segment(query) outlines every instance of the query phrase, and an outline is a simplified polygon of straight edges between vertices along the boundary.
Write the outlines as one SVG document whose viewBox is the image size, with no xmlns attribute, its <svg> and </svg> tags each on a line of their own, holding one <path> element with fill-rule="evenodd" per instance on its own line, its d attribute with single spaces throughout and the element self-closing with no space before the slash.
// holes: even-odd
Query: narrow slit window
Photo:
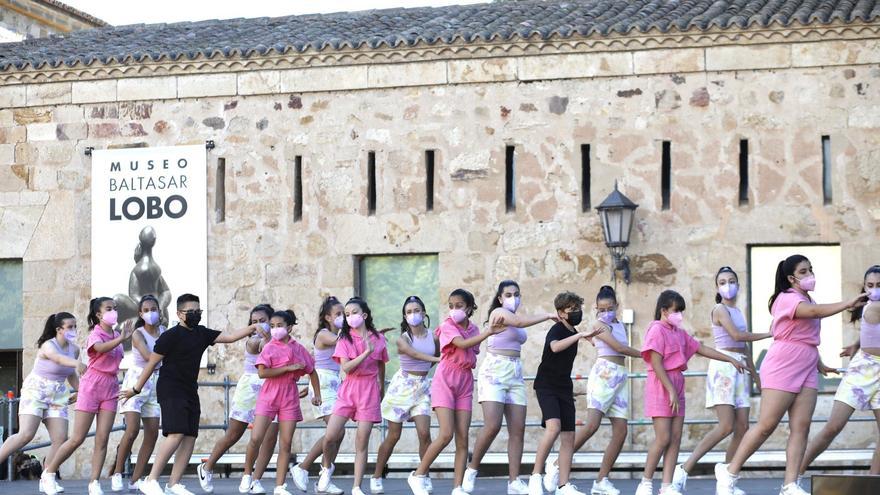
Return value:
<svg viewBox="0 0 880 495">
<path fill-rule="evenodd" d="M 434 191 L 435 169 L 435 150 L 426 150 L 425 154 L 426 176 L 426 211 L 433 211 L 434 203 Z"/>
<path fill-rule="evenodd" d="M 293 218 L 294 222 L 298 222 L 302 220 L 303 200 L 302 168 L 302 156 L 296 155 L 294 162 L 294 205 Z"/>
<path fill-rule="evenodd" d="M 515 146 L 510 145 L 505 148 L 505 196 L 506 212 L 513 212 L 516 210 L 515 197 Z"/>
<path fill-rule="evenodd" d="M 376 211 L 376 199 L 377 195 L 376 184 L 376 160 L 374 151 L 370 151 L 368 154 L 368 215 L 374 215 Z"/>
<path fill-rule="evenodd" d="M 825 205 L 832 204 L 832 192 L 831 149 L 830 136 L 825 135 L 821 137 L 822 149 L 822 171 L 823 199 Z"/>
<path fill-rule="evenodd" d="M 225 179 L 226 167 L 225 158 L 218 158 L 217 164 L 215 190 L 215 207 L 216 223 L 223 223 L 225 220 Z"/>
<path fill-rule="evenodd" d="M 662 144 L 661 180 L 661 187 L 662 209 L 666 210 L 670 209 L 671 187 L 671 145 L 670 141 L 663 141 Z"/>
<path fill-rule="evenodd" d="M 748 171 L 749 165 L 749 147 L 747 139 L 741 139 L 739 145 L 739 205 L 747 205 L 749 201 L 749 192 L 748 194 L 749 182 Z"/>
<path fill-rule="evenodd" d="M 590 169 L 591 165 L 591 148 L 590 144 L 581 144 L 581 177 L 582 207 L 582 212 L 588 212 L 591 208 L 591 173 Z"/>
</svg>

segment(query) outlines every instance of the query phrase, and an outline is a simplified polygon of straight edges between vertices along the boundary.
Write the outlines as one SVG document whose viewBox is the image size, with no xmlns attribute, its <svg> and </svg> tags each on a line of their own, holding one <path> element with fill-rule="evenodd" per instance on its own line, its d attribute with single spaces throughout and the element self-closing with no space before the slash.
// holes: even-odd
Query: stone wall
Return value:
<svg viewBox="0 0 880 495">
<path fill-rule="evenodd" d="M 73 14 L 70 8 L 63 9 L 56 5 L 46 2 L 27 0 L 5 0 L 0 3 L 0 28 L 7 37 L 17 39 L 3 39 L 4 42 L 46 37 L 53 34 L 63 34 L 71 31 L 91 28 L 105 24 L 89 16 L 81 17 Z"/>
<path fill-rule="evenodd" d="M 64 309 L 84 317 L 90 294 L 90 162 L 85 147 L 162 146 L 216 141 L 217 148 L 208 152 L 208 205 L 214 206 L 217 159 L 226 159 L 225 222 L 210 214 L 208 324 L 218 329 L 242 324 L 251 305 L 264 301 L 290 306 L 311 323 L 323 294 L 352 294 L 354 257 L 362 254 L 439 253 L 441 298 L 458 286 L 473 290 L 484 309 L 499 279 L 520 280 L 525 311 L 551 311 L 553 295 L 565 289 L 580 292 L 589 302 L 611 273 L 597 214 L 581 211 L 580 144 L 592 144 L 592 203 L 597 205 L 618 180 L 623 192 L 640 205 L 630 248 L 634 281 L 618 285 L 622 306 L 634 309 L 633 345 L 639 346 L 659 291 L 674 287 L 687 299 L 686 326 L 705 342 L 712 342 L 707 316 L 713 303 L 713 273 L 722 263 L 737 268 L 745 284 L 747 244 L 841 243 L 844 295 L 858 291 L 865 266 L 878 262 L 873 233 L 880 227 L 880 131 L 880 63 L 873 40 L 756 48 L 692 49 L 430 63 L 217 74 L 2 86 L 0 136 L 0 257 L 24 258 L 24 342 L 34 342 L 45 314 Z M 516 146 L 516 212 L 506 213 L 504 201 L 504 157 L 507 144 Z M 749 139 L 751 171 L 748 205 L 737 203 L 739 139 Z M 212 349 L 219 375 L 236 378 L 241 368 L 242 344 Z M 660 183 L 661 141 L 671 141 L 672 180 L 671 209 L 661 210 Z M 820 137 L 831 138 L 834 202 L 823 205 Z M 870 448 L 876 440 L 873 423 L 850 426 L 834 445 Z M 424 150 L 437 151 L 434 212 L 424 212 Z M 292 189 L 292 164 L 296 155 L 303 156 L 303 221 L 293 223 Z M 367 216 L 366 172 L 367 151 L 375 151 L 378 174 L 376 215 Z M 536 370 L 547 325 L 537 326 L 523 352 L 527 375 Z M 688 380 L 688 416 L 706 419 L 702 378 Z M 202 390 L 204 422 L 222 422 L 222 390 Z M 634 427 L 629 449 L 644 450 L 653 437 L 650 427 Z M 576 371 L 587 375 L 595 350 L 582 344 Z M 691 426 L 685 429 L 683 449 L 690 449 L 709 427 Z M 82 450 L 64 469 L 82 472 L 89 460 Z M 782 449 L 788 432 L 782 427 L 764 448 Z M 218 434 L 200 436 L 196 452 L 207 452 Z M 605 428 L 587 447 L 598 451 L 609 439 Z M 528 430 L 526 450 L 534 450 L 541 430 Z M 822 395 L 816 415 L 830 412 L 831 396 Z M 533 396 L 528 407 L 530 422 L 541 418 Z M 397 448 L 415 452 L 415 438 L 407 436 Z M 35 349 L 27 345 L 24 358 L 29 371 Z M 706 359 L 694 358 L 691 369 L 706 369 Z M 634 417 L 642 418 L 642 403 L 635 400 Z M 493 450 L 505 451 L 502 432 Z M 642 361 L 632 361 L 634 371 L 645 370 Z M 846 325 L 845 342 L 857 335 Z M 306 448 L 298 432 L 295 449 Z"/>
</svg>

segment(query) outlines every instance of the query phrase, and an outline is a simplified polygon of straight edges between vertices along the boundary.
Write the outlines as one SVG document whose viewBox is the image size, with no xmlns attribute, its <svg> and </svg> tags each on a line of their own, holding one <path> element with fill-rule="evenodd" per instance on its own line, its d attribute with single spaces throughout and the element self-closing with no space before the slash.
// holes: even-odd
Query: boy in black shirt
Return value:
<svg viewBox="0 0 880 495">
<path fill-rule="evenodd" d="M 219 332 L 199 325 L 202 313 L 198 297 L 191 294 L 184 294 L 177 298 L 177 313 L 180 323 L 164 332 L 157 340 L 149 360 L 138 382 L 133 388 L 120 392 L 120 397 L 125 400 L 139 394 L 154 370 L 161 363 L 156 389 L 161 411 L 163 434 L 166 438 L 161 445 L 149 476 L 138 484 L 139 491 L 146 495 L 163 495 L 168 492 L 177 495 L 192 495 L 179 482 L 191 457 L 198 432 L 200 409 L 197 381 L 201 356 L 208 347 L 217 343 L 231 343 L 246 337 L 256 331 L 257 324 L 239 330 Z M 172 455 L 176 455 L 169 482 L 164 491 L 160 486 L 158 479 Z"/>
<path fill-rule="evenodd" d="M 545 432 L 538 446 L 533 471 L 529 481 L 529 493 L 543 493 L 542 481 L 541 471 L 552 447 L 561 431 L 561 441 L 558 462 L 560 470 L 559 482 L 543 486 L 548 491 L 555 491 L 555 495 L 585 495 L 568 481 L 573 454 L 575 423 L 575 408 L 571 373 L 577 353 L 577 345 L 581 339 L 590 339 L 602 331 L 578 332 L 575 327 L 581 322 L 583 299 L 574 293 L 566 292 L 557 295 L 553 303 L 561 320 L 552 326 L 546 337 L 541 361 L 534 382 L 534 387 L 538 401 L 542 411 L 542 424 L 545 428 Z"/>
</svg>

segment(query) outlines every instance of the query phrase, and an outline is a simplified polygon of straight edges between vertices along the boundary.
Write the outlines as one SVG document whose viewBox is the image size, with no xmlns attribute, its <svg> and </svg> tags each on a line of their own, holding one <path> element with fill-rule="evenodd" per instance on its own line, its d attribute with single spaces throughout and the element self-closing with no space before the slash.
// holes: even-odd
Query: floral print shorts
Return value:
<svg viewBox="0 0 880 495">
<path fill-rule="evenodd" d="M 139 413 L 142 418 L 160 418 L 160 407 L 157 399 L 156 384 L 158 377 L 158 370 L 156 370 L 144 385 L 141 393 L 125 401 L 119 400 L 119 413 L 134 412 Z M 130 389 L 135 386 L 143 373 L 143 369 L 137 366 L 133 366 L 126 371 L 123 382 L 122 389 Z"/>
<path fill-rule="evenodd" d="M 241 422 L 250 424 L 254 422 L 257 397 L 264 381 L 255 373 L 250 373 L 244 372 L 237 382 L 230 409 L 230 418 Z"/>
<path fill-rule="evenodd" d="M 426 376 L 413 375 L 402 370 L 398 370 L 393 377 L 386 391 L 381 404 L 382 417 L 389 421 L 401 423 L 411 420 L 413 417 L 421 415 L 430 416 L 431 412 L 431 404 L 430 393 L 431 379 Z"/>
<path fill-rule="evenodd" d="M 730 363 L 712 359 L 709 363 L 706 381 L 706 407 L 711 408 L 717 405 L 730 405 L 737 409 L 750 407 L 751 378 L 749 374 L 740 372 Z M 721 353 L 733 358 L 744 364 L 746 363 L 746 356 L 740 353 L 717 349 Z"/>
<path fill-rule="evenodd" d="M 880 356 L 875 356 L 859 350 L 850 362 L 835 395 L 834 400 L 847 404 L 857 410 L 875 410 L 880 409 Z"/>
<path fill-rule="evenodd" d="M 603 412 L 606 417 L 613 418 L 628 418 L 629 395 L 628 374 L 626 367 L 605 359 L 599 358 L 592 367 L 587 382 L 587 407 Z"/>
<path fill-rule="evenodd" d="M 50 380 L 31 373 L 26 378 L 22 386 L 19 408 L 19 414 L 26 414 L 36 416 L 40 418 L 55 418 L 68 419 L 68 409 L 70 394 L 67 384 L 63 381 Z"/>
<path fill-rule="evenodd" d="M 315 369 L 319 378 L 321 396 L 322 402 L 320 406 L 312 406 L 316 418 L 321 418 L 332 414 L 334 405 L 336 401 L 338 390 L 342 382 L 339 371 L 317 368 Z M 309 389 L 309 400 L 314 396 L 313 391 L 310 384 Z"/>
<path fill-rule="evenodd" d="M 478 375 L 478 403 L 487 401 L 526 406 L 527 404 L 526 390 L 522 367 L 522 362 L 520 358 L 500 355 L 489 352 L 480 367 Z"/>
</svg>

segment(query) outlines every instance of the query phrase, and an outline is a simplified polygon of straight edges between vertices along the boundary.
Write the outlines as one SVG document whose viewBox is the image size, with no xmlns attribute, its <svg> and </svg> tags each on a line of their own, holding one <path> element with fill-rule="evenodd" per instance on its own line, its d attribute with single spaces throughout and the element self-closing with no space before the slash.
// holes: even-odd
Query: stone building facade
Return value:
<svg viewBox="0 0 880 495">
<path fill-rule="evenodd" d="M 322 295 L 352 295 L 358 286 L 356 260 L 363 255 L 429 253 L 438 255 L 440 304 L 454 287 L 470 288 L 485 309 L 500 279 L 511 278 L 521 282 L 525 311 L 551 311 L 554 294 L 571 289 L 590 299 L 612 274 L 596 211 L 584 207 L 582 145 L 590 145 L 589 203 L 595 207 L 618 180 L 621 190 L 639 205 L 631 246 L 632 284 L 617 283 L 622 306 L 634 310 L 633 345 L 639 346 L 659 291 L 674 287 L 688 300 L 687 325 L 698 338 L 711 343 L 708 315 L 714 302 L 713 275 L 720 265 L 734 266 L 747 286 L 749 246 L 777 244 L 839 244 L 843 294 L 855 294 L 866 266 L 877 263 L 876 233 L 880 223 L 880 26 L 878 12 L 779 19 L 777 12 L 745 24 L 651 13 L 654 25 L 635 14 L 620 14 L 633 28 L 543 28 L 554 13 L 606 2 L 521 2 L 518 14 L 502 15 L 498 5 L 344 14 L 348 20 L 388 30 L 386 41 L 304 43 L 280 51 L 266 38 L 263 48 L 204 50 L 194 55 L 113 58 L 37 67 L 5 59 L 0 84 L 0 258 L 23 260 L 23 372 L 31 367 L 35 341 L 46 313 L 66 309 L 84 317 L 90 297 L 90 226 L 90 161 L 85 148 L 178 145 L 213 140 L 217 147 L 208 152 L 208 203 L 212 208 L 222 187 L 225 211 L 209 220 L 209 326 L 224 327 L 243 321 L 250 306 L 266 300 L 293 306 L 304 322 L 312 322 Z M 415 19 L 471 19 L 490 15 L 485 24 L 503 35 L 463 34 L 410 40 L 384 21 L 421 26 Z M 877 436 L 872 422 L 850 426 L 834 445 L 872 449 Z M 213 350 L 219 376 L 237 377 L 241 367 L 241 345 Z M 223 392 L 209 388 L 201 391 L 206 423 L 222 423 Z M 523 353 L 528 375 L 537 369 L 546 325 L 535 328 Z M 703 407 L 703 379 L 688 382 L 688 417 L 713 418 Z M 505 205 L 505 158 L 510 145 L 515 155 L 515 210 Z M 292 164 L 301 156 L 303 191 L 301 220 L 294 221 Z M 425 150 L 434 150 L 436 173 L 432 211 L 426 211 Z M 368 212 L 368 153 L 373 152 L 377 171 L 375 213 Z M 628 450 L 644 450 L 653 436 L 650 427 L 634 425 Z M 741 141 L 748 140 L 748 176 L 745 201 L 739 201 Z M 665 194 L 660 182 L 664 141 L 668 142 L 672 185 Z M 689 450 L 711 425 L 688 425 L 682 447 Z M 583 344 L 576 372 L 587 374 L 596 352 Z M 639 380 L 634 381 L 633 418 L 643 419 Z M 764 448 L 783 449 L 787 431 L 783 426 Z M 320 18 L 276 19 L 278 25 L 320 24 Z M 207 453 L 217 436 L 206 431 L 195 450 Z M 78 453 L 65 469 L 83 471 L 89 456 Z M 534 450 L 541 429 L 528 428 L 525 450 Z M 830 412 L 831 394 L 821 394 L 816 416 Z M 232 33 L 267 20 L 244 20 L 228 28 Z M 197 23 L 179 27 L 196 33 L 219 28 Z M 536 400 L 530 397 L 529 421 L 541 420 Z M 314 432 L 298 433 L 295 445 L 300 452 Z M 609 432 L 603 431 L 587 447 L 598 451 Z M 843 341 L 855 339 L 857 329 L 845 324 Z M 414 435 L 398 448 L 416 451 Z M 704 370 L 707 361 L 697 357 L 690 368 Z M 830 163 L 830 183 L 823 184 L 823 167 Z M 218 184 L 217 173 L 222 158 L 226 178 Z M 823 164 L 823 136 L 832 144 Z M 503 431 L 493 449 L 504 451 Z M 634 371 L 644 371 L 644 363 L 632 361 Z"/>
<path fill-rule="evenodd" d="M 0 43 L 19 41 L 26 39 L 46 37 L 55 34 L 64 34 L 72 31 L 107 26 L 105 22 L 56 0 L 3 0 L 0 4 Z"/>
</svg>

